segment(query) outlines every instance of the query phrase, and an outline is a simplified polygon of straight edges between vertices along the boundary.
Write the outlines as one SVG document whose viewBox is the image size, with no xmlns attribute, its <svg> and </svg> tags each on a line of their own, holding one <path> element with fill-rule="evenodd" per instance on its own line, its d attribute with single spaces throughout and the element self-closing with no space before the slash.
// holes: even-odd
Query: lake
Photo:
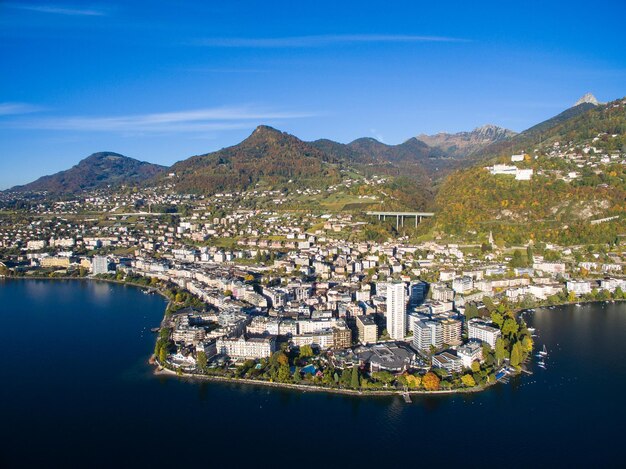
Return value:
<svg viewBox="0 0 626 469">
<path fill-rule="evenodd" d="M 536 346 L 548 346 L 547 370 L 535 368 L 532 376 L 524 375 L 477 394 L 442 396 L 413 396 L 413 404 L 407 404 L 399 397 L 360 397 L 276 389 L 252 385 L 188 381 L 174 377 L 154 376 L 147 362 L 156 338 L 148 329 L 159 325 L 166 303 L 158 295 L 147 295 L 132 287 L 86 281 L 0 280 L 0 344 L 3 351 L 0 393 L 0 467 L 194 466 L 241 467 L 252 465 L 263 467 L 371 467 L 385 465 L 418 467 L 424 464 L 480 466 L 623 466 L 622 432 L 626 421 L 626 409 L 621 401 L 626 382 L 626 303 L 570 306 L 538 311 L 528 319 L 537 330 Z"/>
</svg>

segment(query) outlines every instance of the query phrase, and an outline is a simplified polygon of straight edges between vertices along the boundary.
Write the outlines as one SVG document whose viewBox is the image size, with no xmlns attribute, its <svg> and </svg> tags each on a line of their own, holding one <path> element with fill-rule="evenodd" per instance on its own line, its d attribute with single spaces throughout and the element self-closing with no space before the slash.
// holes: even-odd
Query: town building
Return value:
<svg viewBox="0 0 626 469">
<path fill-rule="evenodd" d="M 439 348 L 443 345 L 443 327 L 441 321 L 429 320 L 416 321 L 414 327 L 413 346 L 419 351 L 423 353 L 428 353 L 432 347 Z"/>
<path fill-rule="evenodd" d="M 568 292 L 573 292 L 577 296 L 588 294 L 592 292 L 591 282 L 587 281 L 567 281 L 566 287 Z"/>
<path fill-rule="evenodd" d="M 448 318 L 441 321 L 442 329 L 443 343 L 452 346 L 460 345 L 462 342 L 462 322 L 457 319 Z"/>
<path fill-rule="evenodd" d="M 461 358 L 463 367 L 470 368 L 474 361 L 482 361 L 482 344 L 478 341 L 470 341 L 457 349 L 457 356 Z"/>
<path fill-rule="evenodd" d="M 251 338 L 247 338 L 243 335 L 237 338 L 219 338 L 216 343 L 216 349 L 218 354 L 222 354 L 234 359 L 254 359 L 270 357 L 272 353 L 276 351 L 276 342 L 273 337 Z"/>
<path fill-rule="evenodd" d="M 92 262 L 92 272 L 94 275 L 105 274 L 109 272 L 109 259 L 104 256 L 94 256 Z"/>
<path fill-rule="evenodd" d="M 361 315 L 356 317 L 356 321 L 358 333 L 359 342 L 362 344 L 370 344 L 378 342 L 378 326 L 376 323 L 374 315 Z"/>
<path fill-rule="evenodd" d="M 434 355 L 432 359 L 432 366 L 435 368 L 441 368 L 446 370 L 450 372 L 460 372 L 463 367 L 463 363 L 462 359 L 448 351 L 446 351 L 441 353 Z"/>
<path fill-rule="evenodd" d="M 387 311 L 386 317 L 387 325 L 387 330 L 391 338 L 395 340 L 404 340 L 406 333 L 406 288 L 403 282 L 396 282 L 387 285 L 387 301 L 386 305 Z"/>
<path fill-rule="evenodd" d="M 488 344 L 493 348 L 495 348 L 496 341 L 501 335 L 501 331 L 494 327 L 489 325 L 482 321 L 478 319 L 471 319 L 468 323 L 468 335 L 469 339 L 475 339 L 479 340 Z"/>
</svg>

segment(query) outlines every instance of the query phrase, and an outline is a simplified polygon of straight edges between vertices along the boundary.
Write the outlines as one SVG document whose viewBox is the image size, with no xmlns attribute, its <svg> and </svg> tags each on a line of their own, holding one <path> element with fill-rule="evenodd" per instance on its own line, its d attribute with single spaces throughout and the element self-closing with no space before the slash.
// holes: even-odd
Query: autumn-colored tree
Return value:
<svg viewBox="0 0 626 469">
<path fill-rule="evenodd" d="M 422 380 L 420 376 L 418 375 L 407 374 L 405 377 L 407 384 L 408 387 L 414 389 L 419 388 L 421 384 Z"/>
<path fill-rule="evenodd" d="M 280 382 L 286 382 L 290 381 L 291 377 L 290 370 L 288 364 L 281 364 L 278 370 L 277 379 Z"/>
<path fill-rule="evenodd" d="M 519 330 L 519 324 L 513 319 L 506 319 L 503 324 L 501 328 L 502 330 L 502 334 L 506 336 L 510 336 L 517 333 Z"/>
<path fill-rule="evenodd" d="M 440 386 L 440 380 L 435 373 L 429 371 L 429 372 L 424 375 L 422 379 L 422 384 L 425 390 L 430 391 L 438 390 Z"/>
<path fill-rule="evenodd" d="M 522 358 L 522 351 L 521 346 L 519 342 L 515 342 L 512 348 L 510 360 L 511 366 L 517 367 L 520 365 Z"/>
<path fill-rule="evenodd" d="M 475 373 L 480 372 L 480 362 L 477 360 L 476 360 L 472 362 L 471 367 L 472 372 Z"/>
<path fill-rule="evenodd" d="M 476 383 L 472 375 L 468 373 L 462 376 L 461 380 L 464 386 L 469 387 L 475 387 Z"/>
<path fill-rule="evenodd" d="M 522 346 L 524 351 L 528 353 L 532 352 L 533 346 L 533 341 L 530 335 L 525 335 L 522 341 Z"/>
<path fill-rule="evenodd" d="M 301 358 L 308 358 L 314 356 L 313 350 L 311 346 L 312 345 L 305 344 L 300 347 L 299 356 Z"/>
<path fill-rule="evenodd" d="M 495 359 L 497 364 L 500 365 L 500 364 L 505 357 L 506 359 L 506 351 L 504 342 L 502 338 L 498 338 L 496 341 L 495 348 Z"/>
<path fill-rule="evenodd" d="M 270 363 L 278 365 L 278 366 L 287 365 L 289 364 L 289 360 L 286 354 L 282 351 L 276 351 L 270 358 Z"/>
</svg>

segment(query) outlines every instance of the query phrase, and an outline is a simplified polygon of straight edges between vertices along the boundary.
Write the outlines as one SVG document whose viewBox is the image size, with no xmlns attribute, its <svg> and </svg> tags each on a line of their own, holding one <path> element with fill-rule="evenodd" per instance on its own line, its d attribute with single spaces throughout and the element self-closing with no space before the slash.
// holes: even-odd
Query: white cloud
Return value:
<svg viewBox="0 0 626 469">
<path fill-rule="evenodd" d="M 350 35 L 317 35 L 270 38 L 249 38 L 241 37 L 219 38 L 206 38 L 197 40 L 194 44 L 210 47 L 239 48 L 294 48 L 317 47 L 346 44 L 371 43 L 408 43 L 431 42 L 469 42 L 466 39 L 442 36 L 395 35 L 371 34 L 355 34 Z"/>
<path fill-rule="evenodd" d="M 25 114 L 35 112 L 42 110 L 40 107 L 25 103 L 16 103 L 7 102 L 3 103 L 0 103 L 0 116 L 12 115 Z"/>
<path fill-rule="evenodd" d="M 135 132 L 200 132 L 248 128 L 261 122 L 269 120 L 282 120 L 309 117 L 315 115 L 310 113 L 285 112 L 260 110 L 246 107 L 219 107 L 173 112 L 118 116 L 79 116 L 57 117 L 22 120 L 15 120 L 8 123 L 8 127 L 33 129 L 54 130 L 137 133 Z"/>
<path fill-rule="evenodd" d="M 78 8 L 55 5 L 47 4 L 43 4 L 39 5 L 22 3 L 7 3 L 3 6 L 11 8 L 43 13 L 71 16 L 104 16 L 107 14 L 104 10 Z"/>
</svg>

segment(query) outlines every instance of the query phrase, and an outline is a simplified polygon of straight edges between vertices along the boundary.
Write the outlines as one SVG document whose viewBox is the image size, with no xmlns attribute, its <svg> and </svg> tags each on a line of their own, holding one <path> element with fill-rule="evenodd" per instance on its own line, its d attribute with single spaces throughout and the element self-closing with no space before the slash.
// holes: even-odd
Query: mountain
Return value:
<svg viewBox="0 0 626 469">
<path fill-rule="evenodd" d="M 178 191 L 210 193 L 244 190 L 259 184 L 276 187 L 295 180 L 299 187 L 324 186 L 339 180 L 340 162 L 333 156 L 291 135 L 268 126 L 258 126 L 249 137 L 238 144 L 212 153 L 194 156 L 173 165 L 168 172 L 175 173 L 174 180 Z"/>
<path fill-rule="evenodd" d="M 592 109 L 596 108 L 599 104 L 595 97 L 589 93 L 579 99 L 576 104 L 555 116 L 531 127 L 516 135 L 504 140 L 496 141 L 473 153 L 471 157 L 478 160 L 500 155 L 524 151 L 528 147 L 536 144 L 546 138 L 551 130 L 556 128 L 561 124 L 563 124 Z"/>
<path fill-rule="evenodd" d="M 424 182 L 429 182 L 442 176 L 447 168 L 452 166 L 450 157 L 442 151 L 436 148 L 432 148 L 425 143 L 415 138 L 410 139 L 398 145 L 389 145 L 369 137 L 363 137 L 355 140 L 347 144 L 343 144 L 325 139 L 310 142 L 310 144 L 322 151 L 355 167 L 365 174 L 380 174 L 392 176 L 405 176 Z"/>
<path fill-rule="evenodd" d="M 450 174 L 441 186 L 436 198 L 435 230 L 482 242 L 491 231 L 497 239 L 518 245 L 532 241 L 552 242 L 565 245 L 615 242 L 626 230 L 626 98 L 601 105 L 584 102 L 510 139 L 506 148 L 498 148 L 483 160 L 477 161 L 472 167 Z M 519 180 L 510 175 L 490 174 L 487 165 L 504 164 L 533 171 L 531 180 Z M 525 153 L 523 160 L 512 162 L 512 153 Z"/>
<path fill-rule="evenodd" d="M 469 132 L 460 132 L 452 134 L 443 132 L 433 135 L 420 134 L 416 137 L 418 139 L 431 147 L 439 149 L 444 153 L 452 157 L 458 158 L 462 158 L 484 148 L 493 143 L 508 139 L 516 135 L 516 132 L 493 125 L 488 124 L 477 128 Z"/>
<path fill-rule="evenodd" d="M 595 105 L 597 105 L 601 104 L 595 97 L 592 93 L 587 93 L 581 97 L 575 104 L 574 107 L 579 105 L 582 104 L 587 103 Z"/>
<path fill-rule="evenodd" d="M 137 184 L 152 178 L 163 171 L 165 167 L 127 157 L 117 153 L 108 152 L 95 153 L 84 159 L 70 169 L 51 175 L 42 177 L 28 184 L 14 187 L 9 190 L 22 192 L 31 191 L 48 192 L 53 194 L 72 193 L 82 190 L 98 188 L 108 186 L 119 186 L 125 184 Z"/>
</svg>

